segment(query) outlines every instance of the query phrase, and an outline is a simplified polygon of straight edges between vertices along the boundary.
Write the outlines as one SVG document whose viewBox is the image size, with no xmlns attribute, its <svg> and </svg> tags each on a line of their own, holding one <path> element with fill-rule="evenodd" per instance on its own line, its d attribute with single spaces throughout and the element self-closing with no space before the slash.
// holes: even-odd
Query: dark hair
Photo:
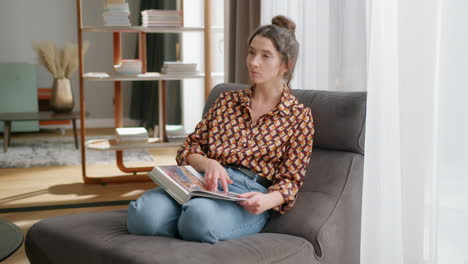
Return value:
<svg viewBox="0 0 468 264">
<path fill-rule="evenodd" d="M 286 64 L 287 66 L 291 65 L 288 69 L 283 78 L 286 80 L 288 88 L 293 75 L 294 70 L 298 55 L 299 48 L 299 44 L 296 39 L 295 34 L 295 30 L 296 26 L 294 22 L 288 18 L 279 14 L 272 19 L 272 24 L 260 26 L 250 37 L 248 43 L 249 47 L 255 36 L 259 35 L 270 39 L 281 56 L 281 62 Z"/>
</svg>

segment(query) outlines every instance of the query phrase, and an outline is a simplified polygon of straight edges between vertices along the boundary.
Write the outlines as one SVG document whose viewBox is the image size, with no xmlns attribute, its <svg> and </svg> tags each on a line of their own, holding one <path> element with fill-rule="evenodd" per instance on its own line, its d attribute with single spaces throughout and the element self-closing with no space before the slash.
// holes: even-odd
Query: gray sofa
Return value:
<svg viewBox="0 0 468 264">
<path fill-rule="evenodd" d="M 366 94 L 362 92 L 340 92 L 305 90 L 293 90 L 294 95 L 303 103 L 312 109 L 316 130 L 313 153 L 303 186 L 300 191 L 295 207 L 284 215 L 274 214 L 262 233 L 239 239 L 211 244 L 189 242 L 171 238 L 129 235 L 126 229 L 127 210 L 99 212 L 56 217 L 42 220 L 33 225 L 28 231 L 25 242 L 26 252 L 31 264 L 48 263 L 127 263 L 224 263 L 297 263 L 358 264 L 360 260 L 361 193 L 362 188 Z M 220 84 L 213 89 L 205 107 L 205 112 L 221 92 L 237 89 L 244 89 L 248 86 L 235 84 Z"/>
</svg>

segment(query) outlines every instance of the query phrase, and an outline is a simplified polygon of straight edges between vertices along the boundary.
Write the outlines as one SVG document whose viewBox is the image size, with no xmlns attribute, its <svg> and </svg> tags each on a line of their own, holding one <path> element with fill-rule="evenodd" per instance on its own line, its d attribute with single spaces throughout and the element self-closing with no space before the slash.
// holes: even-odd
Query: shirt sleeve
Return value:
<svg viewBox="0 0 468 264">
<path fill-rule="evenodd" d="M 308 107 L 300 120 L 298 120 L 298 125 L 291 138 L 285 154 L 284 160 L 279 167 L 278 174 L 274 184 L 269 187 L 269 192 L 278 191 L 282 194 L 285 201 L 282 205 L 272 208 L 282 214 L 294 206 L 298 191 L 298 189 L 302 186 L 308 164 L 309 164 L 314 135 L 314 125 L 311 111 Z"/>
<path fill-rule="evenodd" d="M 188 136 L 182 146 L 178 149 L 176 157 L 176 161 L 179 166 L 188 165 L 187 160 L 187 156 L 190 154 L 194 154 L 196 153 L 205 156 L 208 150 L 208 146 L 209 130 L 213 120 L 216 118 L 216 113 L 219 108 L 224 97 L 224 94 L 221 94 L 209 110 L 205 116 L 197 125 L 193 133 Z"/>
</svg>

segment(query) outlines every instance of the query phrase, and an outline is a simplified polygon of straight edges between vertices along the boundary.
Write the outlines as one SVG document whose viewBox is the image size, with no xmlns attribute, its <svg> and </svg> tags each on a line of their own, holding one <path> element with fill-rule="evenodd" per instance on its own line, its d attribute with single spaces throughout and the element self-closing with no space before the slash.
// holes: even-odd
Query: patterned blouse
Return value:
<svg viewBox="0 0 468 264">
<path fill-rule="evenodd" d="M 269 188 L 269 192 L 278 191 L 284 196 L 285 203 L 273 209 L 283 214 L 294 205 L 298 190 L 302 185 L 308 163 L 311 156 L 314 131 L 314 125 L 311 110 L 298 102 L 288 89 L 284 89 L 280 102 L 275 109 L 265 114 L 259 118 L 256 124 L 251 123 L 251 98 L 254 87 L 247 89 L 222 93 L 200 123 L 196 127 L 194 132 L 188 136 L 185 142 L 178 151 L 176 160 L 179 165 L 187 165 L 187 155 L 197 153 L 209 158 L 217 160 L 222 165 L 232 164 L 239 165 L 251 169 L 260 176 L 265 177 L 274 183 Z"/>
</svg>

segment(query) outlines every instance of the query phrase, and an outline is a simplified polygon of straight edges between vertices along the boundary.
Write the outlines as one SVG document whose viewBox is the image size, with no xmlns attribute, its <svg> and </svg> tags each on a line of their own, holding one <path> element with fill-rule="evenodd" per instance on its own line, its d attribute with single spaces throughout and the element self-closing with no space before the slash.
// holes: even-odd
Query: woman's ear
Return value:
<svg viewBox="0 0 468 264">
<path fill-rule="evenodd" d="M 290 62 L 286 62 L 288 63 L 283 63 L 281 64 L 281 68 L 280 70 L 282 74 L 286 74 L 291 68 L 292 67 L 292 63 Z"/>
</svg>

